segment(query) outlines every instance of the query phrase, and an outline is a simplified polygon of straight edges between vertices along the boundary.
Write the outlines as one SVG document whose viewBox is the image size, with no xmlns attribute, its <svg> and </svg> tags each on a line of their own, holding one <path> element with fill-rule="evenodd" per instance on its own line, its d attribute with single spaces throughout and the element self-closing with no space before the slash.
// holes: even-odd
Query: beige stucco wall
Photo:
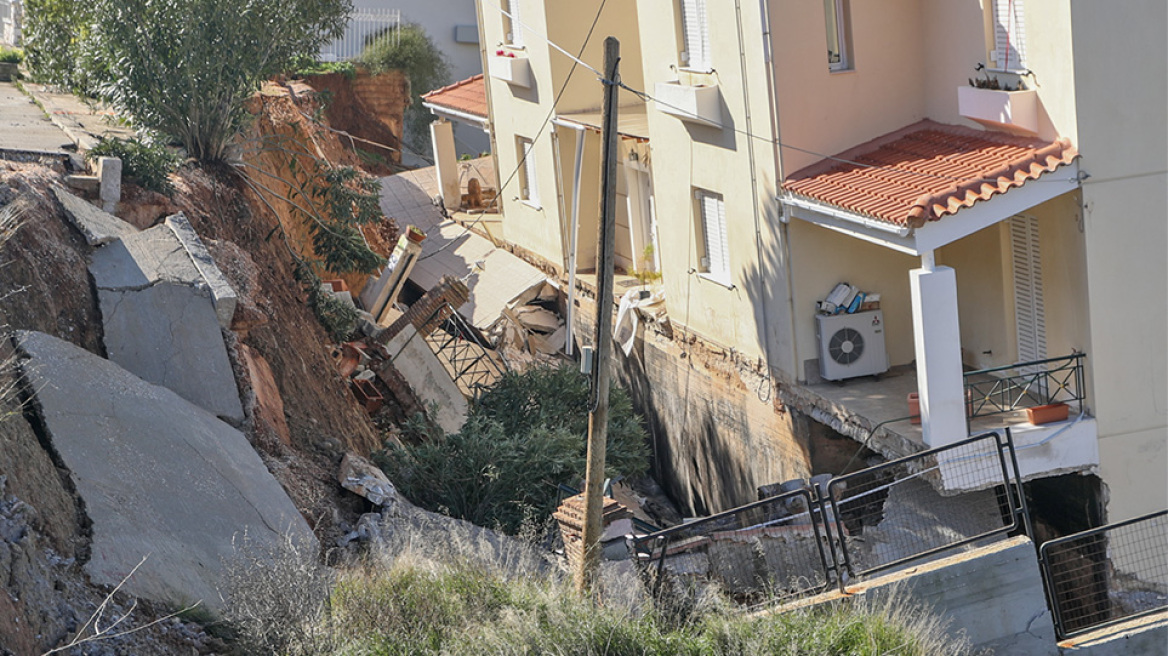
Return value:
<svg viewBox="0 0 1168 656">
<path fill-rule="evenodd" d="M 1168 187 L 1168 143 L 1168 45 L 1163 37 L 1168 8 L 1162 0 L 1131 0 L 1119 12 L 1112 3 L 1071 0 L 1078 129 L 1082 170 L 1090 175 L 1082 186 L 1090 299 L 1090 362 L 1094 383 L 1094 409 L 1099 425 L 1101 474 L 1110 491 L 1109 519 L 1118 520 L 1168 507 L 1168 240 L 1168 215 L 1165 192 Z M 1138 56 L 1117 62 L 1099 54 L 1115 51 L 1116 44 L 1138 44 Z"/>
<path fill-rule="evenodd" d="M 829 72 L 826 55 L 823 3 L 809 3 L 802 0 L 781 0 L 772 3 L 771 20 L 776 61 L 775 76 L 783 142 L 793 147 L 783 149 L 783 169 L 787 175 L 823 158 L 925 118 L 945 123 L 981 127 L 958 114 L 957 87 L 968 83 L 978 62 L 987 62 L 992 43 L 987 2 L 976 0 L 891 0 L 884 2 L 850 1 L 854 71 Z M 1040 102 L 1039 137 L 1048 140 L 1063 136 L 1075 141 L 1075 101 L 1070 34 L 1070 14 L 1065 0 L 1028 0 L 1025 5 L 1027 65 L 1036 75 L 1026 81 L 1031 88 L 1037 87 Z M 1015 82 L 1018 76 L 998 75 L 1004 81 Z"/>
</svg>

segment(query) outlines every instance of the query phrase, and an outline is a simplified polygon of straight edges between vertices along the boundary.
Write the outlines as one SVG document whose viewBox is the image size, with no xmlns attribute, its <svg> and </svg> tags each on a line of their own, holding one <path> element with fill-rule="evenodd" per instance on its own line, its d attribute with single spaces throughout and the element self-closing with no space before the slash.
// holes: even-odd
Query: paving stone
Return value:
<svg viewBox="0 0 1168 656">
<path fill-rule="evenodd" d="M 22 331 L 16 336 L 20 349 L 29 357 L 22 366 L 44 424 L 46 436 L 61 459 L 92 523 L 92 548 L 85 570 L 97 585 L 116 586 L 145 556 L 146 560 L 123 588 L 128 594 L 179 606 L 198 600 L 211 609 L 219 609 L 224 560 L 233 557 L 233 542 L 246 536 L 253 545 L 274 547 L 284 534 L 315 549 L 315 539 L 304 519 L 242 433 L 167 389 L 144 381 L 110 361 L 44 333 Z"/>
</svg>

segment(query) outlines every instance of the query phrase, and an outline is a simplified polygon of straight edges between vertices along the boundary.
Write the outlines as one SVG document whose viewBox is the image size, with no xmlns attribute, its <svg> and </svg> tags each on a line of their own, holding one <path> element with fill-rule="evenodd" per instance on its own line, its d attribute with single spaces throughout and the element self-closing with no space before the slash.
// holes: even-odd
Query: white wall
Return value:
<svg viewBox="0 0 1168 656">
<path fill-rule="evenodd" d="M 1164 36 L 1168 8 L 1162 0 L 1129 0 L 1120 12 L 1113 4 L 1086 0 L 1070 0 L 1081 169 L 1089 175 L 1082 187 L 1085 221 L 1091 344 L 1087 359 L 1093 375 L 1094 407 L 1099 426 L 1101 474 L 1110 491 L 1109 519 L 1114 521 L 1168 507 L 1168 240 L 1168 120 L 1168 46 Z M 1117 44 L 1130 45 L 1136 55 L 1117 60 L 1103 54 L 1116 52 Z"/>
</svg>

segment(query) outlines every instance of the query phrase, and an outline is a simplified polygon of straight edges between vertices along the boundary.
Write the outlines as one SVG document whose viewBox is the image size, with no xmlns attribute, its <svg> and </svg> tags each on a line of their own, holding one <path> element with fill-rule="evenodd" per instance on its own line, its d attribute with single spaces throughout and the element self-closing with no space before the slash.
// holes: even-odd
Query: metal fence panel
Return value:
<svg viewBox="0 0 1168 656">
<path fill-rule="evenodd" d="M 731 510 L 634 539 L 632 547 L 638 562 L 657 587 L 667 577 L 689 584 L 713 583 L 739 601 L 766 600 L 819 592 L 831 585 L 833 567 L 820 509 L 809 490 L 803 489 L 771 497 Z"/>
<path fill-rule="evenodd" d="M 826 498 L 834 515 L 839 518 L 836 539 L 849 575 L 860 577 L 951 550 L 981 546 L 1021 527 L 1021 497 L 1011 474 L 1014 470 L 1009 434 L 987 433 L 832 479 L 827 485 Z"/>
<path fill-rule="evenodd" d="M 322 48 L 318 58 L 323 61 L 342 61 L 352 59 L 360 55 L 370 39 L 387 32 L 390 38 L 396 38 L 401 22 L 401 9 L 377 8 L 358 8 L 351 13 L 344 34 L 338 39 Z"/>
<path fill-rule="evenodd" d="M 1128 619 L 1168 609 L 1168 509 L 1127 521 L 1071 535 L 1044 543 L 1040 549 L 1040 556 L 1056 627 L 1060 639 Z"/>
</svg>

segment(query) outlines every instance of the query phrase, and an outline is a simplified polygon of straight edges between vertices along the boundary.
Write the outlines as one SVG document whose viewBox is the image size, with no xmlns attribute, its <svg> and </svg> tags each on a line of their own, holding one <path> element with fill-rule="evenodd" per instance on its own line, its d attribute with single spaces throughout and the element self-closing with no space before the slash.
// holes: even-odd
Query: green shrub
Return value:
<svg viewBox="0 0 1168 656">
<path fill-rule="evenodd" d="M 174 189 L 169 177 L 181 164 L 182 158 L 166 146 L 154 140 L 144 141 L 138 139 L 122 140 L 103 136 L 100 140 L 86 155 L 87 160 L 95 160 L 100 157 L 115 157 L 121 159 L 123 167 L 123 175 L 142 188 L 170 195 Z"/>
<path fill-rule="evenodd" d="M 318 61 L 314 55 L 302 55 L 295 60 L 291 67 L 292 75 L 298 77 L 336 73 L 340 74 L 349 79 L 354 79 L 356 75 L 356 65 L 350 61 L 326 62 Z"/>
<path fill-rule="evenodd" d="M 23 60 L 23 52 L 19 49 L 11 48 L 0 46 L 0 63 L 7 63 L 20 64 Z"/>
<path fill-rule="evenodd" d="M 576 484 L 585 474 L 589 391 L 588 380 L 571 366 L 557 367 L 542 366 L 523 373 L 507 373 L 472 405 L 466 425 L 456 434 L 411 435 L 418 443 L 389 447 L 374 458 L 404 495 L 419 506 L 513 534 L 528 516 L 546 516 L 554 510 L 558 496 L 557 484 Z M 606 466 L 607 476 L 644 474 L 648 463 L 647 436 L 625 390 L 614 386 L 611 394 Z"/>
<path fill-rule="evenodd" d="M 356 60 L 375 74 L 393 70 L 401 70 L 410 80 L 411 102 L 405 113 L 407 143 L 417 151 L 426 152 L 430 149 L 428 127 L 434 116 L 422 106 L 421 95 L 448 84 L 451 79 L 449 62 L 424 29 L 416 24 L 406 24 L 395 30 L 371 37 L 362 53 Z"/>
</svg>

